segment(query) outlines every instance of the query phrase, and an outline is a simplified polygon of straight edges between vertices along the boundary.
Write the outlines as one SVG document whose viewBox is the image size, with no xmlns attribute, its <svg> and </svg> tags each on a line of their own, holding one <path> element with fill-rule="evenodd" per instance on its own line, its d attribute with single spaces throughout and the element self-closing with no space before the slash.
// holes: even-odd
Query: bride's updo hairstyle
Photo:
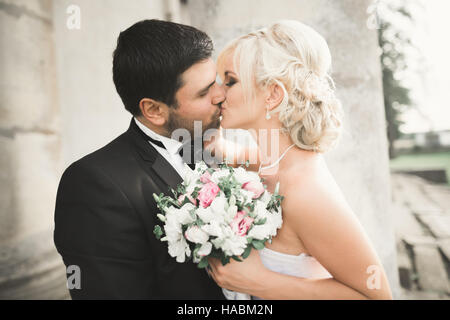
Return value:
<svg viewBox="0 0 450 320">
<path fill-rule="evenodd" d="M 246 102 L 253 101 L 255 96 L 256 88 L 266 88 L 275 83 L 279 85 L 284 92 L 284 97 L 281 103 L 269 113 L 273 116 L 276 112 L 283 126 L 283 131 L 289 134 L 294 143 L 301 149 L 323 153 L 333 147 L 338 141 L 342 124 L 342 107 L 334 92 L 334 83 L 329 74 L 331 67 L 331 55 L 327 44 L 324 38 L 310 27 L 297 21 L 291 20 L 282 20 L 270 26 L 236 39 L 227 46 L 218 58 L 219 72 L 226 55 L 233 53 L 234 68 L 238 72 L 243 91 L 247 93 Z"/>
</svg>

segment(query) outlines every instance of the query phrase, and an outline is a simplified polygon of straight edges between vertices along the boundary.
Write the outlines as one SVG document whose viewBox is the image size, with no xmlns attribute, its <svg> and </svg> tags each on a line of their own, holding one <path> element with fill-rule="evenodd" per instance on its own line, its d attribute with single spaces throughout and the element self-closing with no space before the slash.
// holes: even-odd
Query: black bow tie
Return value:
<svg viewBox="0 0 450 320">
<path fill-rule="evenodd" d="M 195 155 L 194 140 L 192 140 L 187 143 L 183 144 L 178 151 L 178 154 L 182 157 L 184 161 L 191 169 L 195 169 Z M 148 136 L 147 139 L 154 144 L 166 150 L 168 150 L 167 149 L 164 144 L 160 141 L 152 138 Z M 187 151 L 186 157 L 183 157 L 184 153 L 185 152 L 183 151 L 187 149 L 188 153 Z M 202 152 L 202 146 L 198 151 L 198 152 Z"/>
</svg>

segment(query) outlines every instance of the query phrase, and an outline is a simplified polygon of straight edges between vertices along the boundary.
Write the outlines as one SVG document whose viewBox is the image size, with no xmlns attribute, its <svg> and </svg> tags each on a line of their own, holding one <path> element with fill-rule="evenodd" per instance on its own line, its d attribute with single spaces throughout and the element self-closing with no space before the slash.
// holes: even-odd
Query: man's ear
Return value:
<svg viewBox="0 0 450 320">
<path fill-rule="evenodd" d="M 168 106 L 161 102 L 148 98 L 142 98 L 139 103 L 139 107 L 141 111 L 142 117 L 143 117 L 152 124 L 156 126 L 163 126 L 166 122 L 168 118 Z"/>
<path fill-rule="evenodd" d="M 267 97 L 265 101 L 267 106 L 269 110 L 270 111 L 278 107 L 283 100 L 284 96 L 284 92 L 282 88 L 279 84 L 275 83 L 272 83 L 268 88 L 268 93 Z"/>
</svg>

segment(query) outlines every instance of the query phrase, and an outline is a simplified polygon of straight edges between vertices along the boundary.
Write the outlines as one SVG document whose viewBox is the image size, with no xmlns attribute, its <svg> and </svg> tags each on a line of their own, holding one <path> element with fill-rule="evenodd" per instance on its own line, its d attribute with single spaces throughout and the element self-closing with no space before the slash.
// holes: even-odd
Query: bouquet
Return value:
<svg viewBox="0 0 450 320">
<path fill-rule="evenodd" d="M 174 196 L 152 194 L 161 213 L 156 214 L 163 226 L 155 225 L 154 232 L 157 238 L 168 243 L 168 251 L 170 256 L 176 258 L 177 262 L 182 263 L 191 258 L 200 268 L 208 267 L 208 257 L 219 258 L 224 266 L 232 259 L 239 261 L 248 257 L 253 247 L 258 250 L 264 249 L 266 240 L 270 242 L 282 225 L 281 204 L 283 197 L 278 194 L 279 184 L 275 189 L 274 194 L 269 193 L 256 172 L 247 171 L 243 166 L 236 168 L 229 166 L 225 163 L 216 168 L 208 168 L 204 162 L 198 162 L 193 170 L 186 165 L 186 175 L 184 181 L 171 191 Z"/>
</svg>

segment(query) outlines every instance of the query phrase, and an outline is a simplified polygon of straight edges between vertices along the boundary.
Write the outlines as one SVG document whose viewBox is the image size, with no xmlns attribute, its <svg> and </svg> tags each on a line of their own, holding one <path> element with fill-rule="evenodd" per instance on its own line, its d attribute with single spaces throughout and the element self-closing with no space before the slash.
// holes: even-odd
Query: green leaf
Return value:
<svg viewBox="0 0 450 320">
<path fill-rule="evenodd" d="M 264 218 L 260 220 L 259 220 L 254 223 L 254 225 L 262 225 L 266 223 L 267 219 L 268 218 Z"/>
<path fill-rule="evenodd" d="M 252 248 L 251 244 L 250 246 L 249 244 L 242 255 L 242 258 L 245 259 L 250 255 Z"/>
<path fill-rule="evenodd" d="M 239 258 L 240 257 L 235 256 L 230 257 L 236 261 L 241 262 L 243 261 Z"/>
<path fill-rule="evenodd" d="M 158 240 L 160 240 L 161 236 L 162 236 L 163 232 L 160 226 L 158 225 L 157 224 L 154 228 L 153 232 Z"/>
<path fill-rule="evenodd" d="M 230 262 L 230 257 L 222 256 L 221 259 L 222 265 L 224 266 Z"/>
<path fill-rule="evenodd" d="M 193 256 L 196 256 L 199 249 L 201 248 L 202 244 L 196 244 L 196 245 L 193 251 Z"/>
<path fill-rule="evenodd" d="M 264 241 L 260 240 L 253 240 L 252 244 L 254 248 L 258 250 L 262 250 L 265 246 L 264 245 Z"/>
<path fill-rule="evenodd" d="M 207 257 L 203 257 L 199 263 L 198 263 L 197 267 L 201 269 L 208 267 L 209 263 Z"/>
</svg>

